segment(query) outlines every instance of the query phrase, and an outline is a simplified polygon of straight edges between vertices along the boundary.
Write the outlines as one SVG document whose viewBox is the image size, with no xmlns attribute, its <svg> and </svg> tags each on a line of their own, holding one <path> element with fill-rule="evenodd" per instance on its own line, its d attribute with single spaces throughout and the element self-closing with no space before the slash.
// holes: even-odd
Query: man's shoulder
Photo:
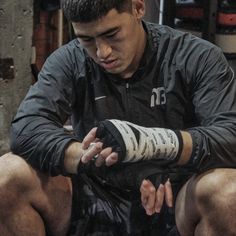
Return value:
<svg viewBox="0 0 236 236">
<path fill-rule="evenodd" d="M 194 37 L 194 36 L 186 32 L 183 32 L 179 30 L 177 30 L 166 25 L 161 25 L 154 23 L 148 22 L 144 22 L 144 26 L 148 36 L 148 40 L 150 44 L 151 42 L 152 48 L 153 48 L 159 49 L 158 50 L 162 49 L 166 50 L 168 48 L 170 49 L 171 45 L 175 47 L 179 44 L 183 43 L 183 40 L 185 44 L 191 41 Z"/>
<path fill-rule="evenodd" d="M 188 43 L 193 44 L 198 44 L 204 46 L 206 46 L 208 48 L 216 48 L 216 45 L 213 44 L 208 41 L 205 40 L 194 35 L 189 32 L 180 30 L 179 29 L 175 29 L 166 25 L 161 25 L 156 23 L 146 22 L 145 21 L 145 26 L 147 30 L 149 37 L 156 38 L 158 38 L 159 42 L 162 40 L 166 41 L 166 40 L 174 42 L 175 41 L 176 42 L 188 44 Z"/>
<path fill-rule="evenodd" d="M 69 64 L 78 65 L 82 66 L 89 58 L 86 52 L 83 48 L 79 43 L 77 39 L 74 39 L 69 42 L 56 49 L 49 57 L 49 60 L 54 62 L 57 61 L 61 63 Z"/>
<path fill-rule="evenodd" d="M 218 54 L 222 53 L 220 48 L 214 44 L 208 41 L 198 37 L 194 35 L 189 32 L 185 32 L 177 29 L 172 28 L 168 26 L 149 23 L 147 23 L 147 27 L 151 33 L 148 33 L 152 39 L 156 38 L 158 50 L 165 52 L 166 58 L 172 57 L 175 55 L 179 60 L 179 57 L 185 57 L 188 53 L 192 54 L 196 56 L 202 57 L 202 55 L 209 55 L 209 53 Z"/>
<path fill-rule="evenodd" d="M 177 30 L 166 25 L 162 25 L 155 23 L 148 22 L 144 22 L 145 28 L 148 34 L 155 37 L 156 36 L 158 35 L 159 37 L 163 35 L 166 36 L 182 36 L 187 33 Z"/>
</svg>

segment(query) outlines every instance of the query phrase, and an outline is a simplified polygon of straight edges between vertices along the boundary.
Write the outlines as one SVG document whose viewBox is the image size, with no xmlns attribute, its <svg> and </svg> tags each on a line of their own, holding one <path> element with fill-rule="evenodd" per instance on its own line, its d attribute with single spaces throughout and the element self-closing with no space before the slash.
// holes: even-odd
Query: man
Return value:
<svg viewBox="0 0 236 236">
<path fill-rule="evenodd" d="M 0 199 L 0 227 L 2 235 L 150 235 L 172 234 L 170 218 L 173 204 L 175 204 L 176 223 L 180 235 L 236 235 L 235 198 L 236 188 L 234 179 L 236 175 L 235 166 L 236 105 L 235 101 L 236 83 L 233 72 L 228 65 L 220 49 L 207 42 L 187 34 L 176 31 L 167 27 L 141 22 L 146 8 L 143 0 L 76 0 L 65 0 L 62 4 L 65 14 L 72 23 L 77 39 L 62 47 L 50 56 L 40 73 L 38 82 L 31 87 L 12 124 L 11 149 L 17 155 L 7 154 L 1 158 Z M 71 115 L 74 134 L 64 129 L 63 125 Z"/>
</svg>

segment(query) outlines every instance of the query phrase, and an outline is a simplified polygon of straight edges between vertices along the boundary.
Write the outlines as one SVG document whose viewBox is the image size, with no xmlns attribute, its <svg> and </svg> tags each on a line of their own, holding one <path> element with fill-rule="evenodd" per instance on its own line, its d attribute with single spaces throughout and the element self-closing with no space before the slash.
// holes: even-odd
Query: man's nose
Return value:
<svg viewBox="0 0 236 236">
<path fill-rule="evenodd" d="M 97 57 L 100 59 L 104 59 L 108 58 L 112 51 L 112 49 L 110 45 L 104 40 L 100 39 L 97 39 L 96 42 L 96 49 Z"/>
</svg>

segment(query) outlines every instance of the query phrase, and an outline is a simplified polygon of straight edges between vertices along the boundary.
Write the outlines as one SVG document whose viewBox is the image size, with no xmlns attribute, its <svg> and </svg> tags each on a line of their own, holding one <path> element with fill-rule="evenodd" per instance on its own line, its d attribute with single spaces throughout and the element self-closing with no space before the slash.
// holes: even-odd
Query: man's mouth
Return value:
<svg viewBox="0 0 236 236">
<path fill-rule="evenodd" d="M 117 62 L 116 58 L 115 60 L 108 60 L 100 61 L 100 65 L 105 69 L 113 69 L 115 66 L 116 68 Z"/>
</svg>

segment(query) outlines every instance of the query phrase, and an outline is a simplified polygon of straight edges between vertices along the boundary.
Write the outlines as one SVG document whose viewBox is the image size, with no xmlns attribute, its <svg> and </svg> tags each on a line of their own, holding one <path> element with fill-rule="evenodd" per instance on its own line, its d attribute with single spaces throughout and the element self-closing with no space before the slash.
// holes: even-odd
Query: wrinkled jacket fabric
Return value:
<svg viewBox="0 0 236 236">
<path fill-rule="evenodd" d="M 64 157 L 64 151 L 68 144 L 74 140 L 81 141 L 86 133 L 100 121 L 106 119 L 117 119 L 129 121 L 145 127 L 159 127 L 189 131 L 193 138 L 193 152 L 190 165 L 197 170 L 203 170 L 216 167 L 236 167 L 236 82 L 233 71 L 229 66 L 221 50 L 212 44 L 189 34 L 177 31 L 166 26 L 144 23 L 147 34 L 147 44 L 144 55 L 137 71 L 130 79 L 125 80 L 116 75 L 110 74 L 105 71 L 90 58 L 76 39 L 72 41 L 55 51 L 47 60 L 39 75 L 38 81 L 29 90 L 27 95 L 21 104 L 12 124 L 11 135 L 11 148 L 13 152 L 23 157 L 36 168 L 51 175 L 66 174 L 63 163 Z M 72 134 L 63 128 L 64 124 L 70 116 L 75 134 Z"/>
</svg>

